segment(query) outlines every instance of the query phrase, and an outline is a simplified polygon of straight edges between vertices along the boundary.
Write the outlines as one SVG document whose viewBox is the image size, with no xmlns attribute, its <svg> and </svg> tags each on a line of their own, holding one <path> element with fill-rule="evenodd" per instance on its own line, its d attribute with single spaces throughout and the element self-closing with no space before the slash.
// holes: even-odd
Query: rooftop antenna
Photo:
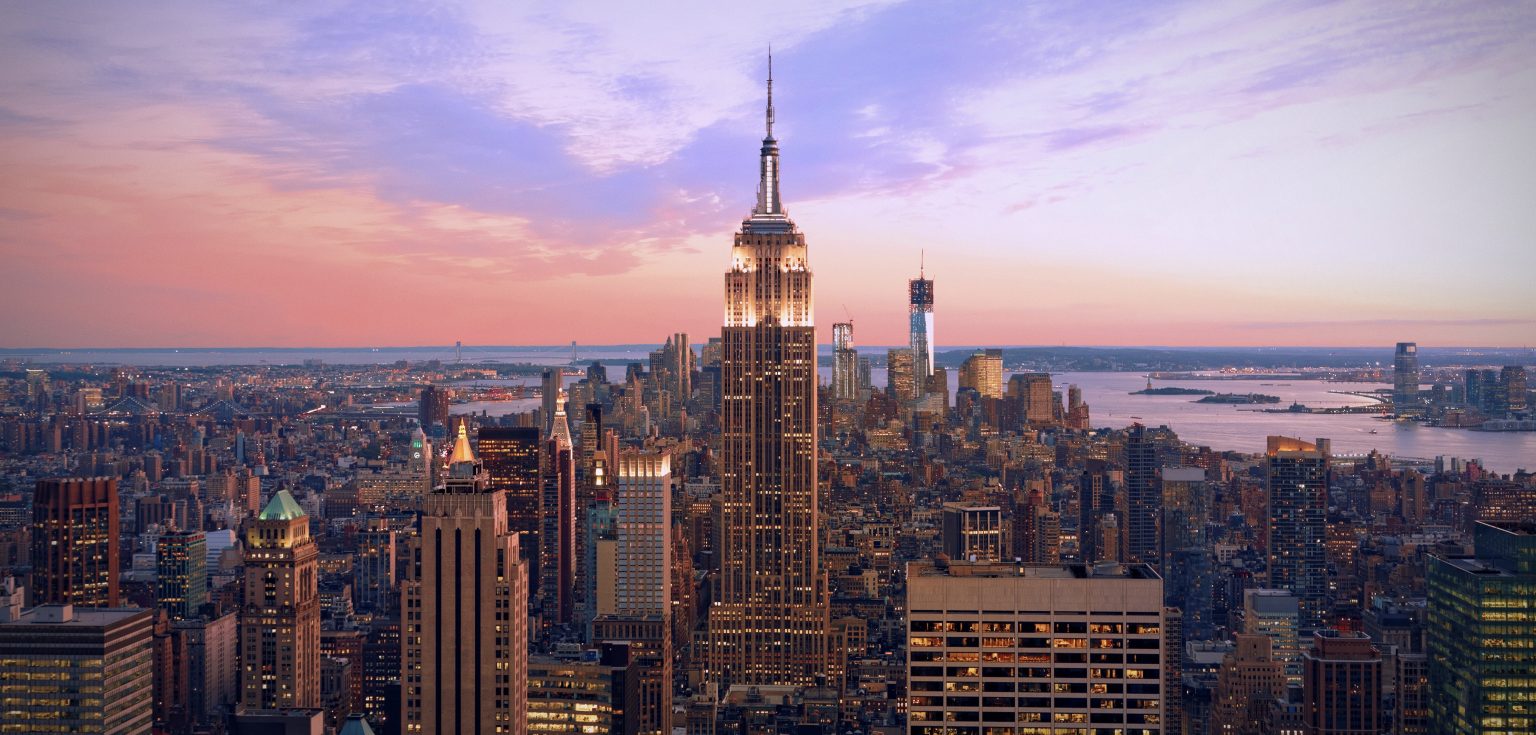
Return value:
<svg viewBox="0 0 1536 735">
<path fill-rule="evenodd" d="M 766 125 L 767 138 L 773 138 L 774 110 L 772 96 L 772 86 L 773 82 L 772 73 L 772 52 L 770 43 L 768 50 L 768 67 L 767 90 Z"/>
<path fill-rule="evenodd" d="M 925 249 L 920 249 L 920 279 L 925 276 Z"/>
</svg>

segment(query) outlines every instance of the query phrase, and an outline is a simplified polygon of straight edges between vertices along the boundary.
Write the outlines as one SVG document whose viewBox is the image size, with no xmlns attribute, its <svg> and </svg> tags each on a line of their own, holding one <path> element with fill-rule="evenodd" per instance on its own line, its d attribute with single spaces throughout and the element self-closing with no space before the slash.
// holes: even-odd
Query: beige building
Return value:
<svg viewBox="0 0 1536 735">
<path fill-rule="evenodd" d="M 720 600 L 710 609 L 712 676 L 724 682 L 751 685 L 809 685 L 827 673 L 828 614 L 826 580 L 820 557 L 817 467 L 817 361 L 811 275 L 805 238 L 782 208 L 779 189 L 779 147 L 772 133 L 773 113 L 770 80 L 767 135 L 762 142 L 757 205 L 735 236 L 730 267 L 725 274 L 725 319 L 722 331 L 721 562 Z"/>
<path fill-rule="evenodd" d="M 403 584 L 402 720 L 405 733 L 525 733 L 527 729 L 527 569 L 520 555 L 518 535 L 509 530 L 505 490 L 487 491 L 486 478 L 461 424 L 444 483 L 424 499 L 420 536 L 409 545 L 409 576 Z"/>
<path fill-rule="evenodd" d="M 318 546 L 310 536 L 308 517 L 291 494 L 285 489 L 277 491 L 248 530 L 244 559 L 245 573 L 244 605 L 241 620 L 242 704 L 247 710 L 320 708 L 320 602 L 318 592 Z"/>
<path fill-rule="evenodd" d="M 960 369 L 959 382 L 960 388 L 972 388 L 985 398 L 1001 398 L 1003 394 L 1003 355 L 1000 349 L 977 350 L 964 361 Z"/>
<path fill-rule="evenodd" d="M 1161 579 L 1147 565 L 1024 566 L 1008 563 L 915 563 L 908 566 L 908 732 L 914 735 L 976 735 L 1005 732 L 1015 735 L 1086 735 L 1107 730 L 1133 735 L 1163 733 L 1163 616 Z"/>
</svg>

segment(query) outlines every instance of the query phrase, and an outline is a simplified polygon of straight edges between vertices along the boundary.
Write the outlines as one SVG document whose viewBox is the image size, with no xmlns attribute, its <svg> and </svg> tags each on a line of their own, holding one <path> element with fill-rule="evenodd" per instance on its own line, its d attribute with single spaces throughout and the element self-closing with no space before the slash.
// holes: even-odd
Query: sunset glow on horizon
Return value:
<svg viewBox="0 0 1536 735">
<path fill-rule="evenodd" d="M 0 347 L 479 345 L 652 343 L 674 332 L 717 336 L 732 234 L 754 203 L 768 44 L 772 44 L 784 202 L 813 253 L 819 342 L 851 316 L 859 345 L 905 343 L 907 282 L 923 264 L 935 284 L 938 345 L 1392 345 L 1526 346 L 1536 334 L 1536 144 L 1536 3 L 1196 3 L 949 5 L 871 2 L 780 2 L 748 10 L 704 4 L 641 13 L 618 4 L 410 6 L 326 3 L 240 8 L 211 3 L 13 4 L 0 11 L 0 253 Z"/>
</svg>

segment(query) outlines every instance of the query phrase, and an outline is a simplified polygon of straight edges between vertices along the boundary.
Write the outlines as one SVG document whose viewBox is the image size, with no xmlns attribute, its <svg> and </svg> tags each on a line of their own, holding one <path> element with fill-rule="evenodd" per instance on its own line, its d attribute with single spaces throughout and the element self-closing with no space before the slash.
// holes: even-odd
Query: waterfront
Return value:
<svg viewBox="0 0 1536 735">
<path fill-rule="evenodd" d="M 1536 467 L 1536 432 L 1481 432 L 1390 421 L 1370 414 L 1265 413 L 1253 407 L 1197 403 L 1198 396 L 1154 396 L 1129 394 L 1146 386 L 1145 374 L 1125 372 L 1073 372 L 1052 374 L 1053 385 L 1065 395 L 1068 384 L 1076 384 L 1083 391 L 1083 399 L 1090 407 L 1093 427 L 1121 428 L 1137 422 L 1147 425 L 1168 425 L 1186 442 L 1222 450 L 1262 452 L 1268 435 L 1285 435 L 1310 440 L 1320 437 L 1331 439 L 1336 454 L 1362 454 L 1374 450 L 1396 457 L 1430 459 L 1440 456 L 1480 459 L 1486 468 L 1503 474 Z M 1241 388 L 1281 397 L 1280 408 L 1298 402 L 1313 408 L 1370 405 L 1371 399 L 1329 391 L 1370 392 L 1386 384 L 1288 380 L 1244 382 Z M 1235 390 L 1231 381 L 1184 380 L 1153 383 L 1221 392 Z M 877 387 L 885 386 L 885 370 L 875 369 L 870 377 Z M 958 371 L 950 370 L 951 396 L 958 388 Z M 830 369 L 821 370 L 823 382 L 830 379 Z"/>
</svg>

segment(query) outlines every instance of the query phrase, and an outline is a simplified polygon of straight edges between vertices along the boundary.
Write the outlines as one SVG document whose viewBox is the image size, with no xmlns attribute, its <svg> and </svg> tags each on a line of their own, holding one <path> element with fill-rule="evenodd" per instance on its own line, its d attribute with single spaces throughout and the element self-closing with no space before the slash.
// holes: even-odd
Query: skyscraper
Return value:
<svg viewBox="0 0 1536 735">
<path fill-rule="evenodd" d="M 203 531 L 180 531 L 162 534 L 156 545 L 157 569 L 157 597 L 159 605 L 174 619 L 194 618 L 208 598 L 206 563 L 206 537 Z"/>
<path fill-rule="evenodd" d="M 594 627 L 599 641 L 628 641 L 632 652 L 632 675 L 638 680 L 639 702 L 638 711 L 630 713 L 637 723 L 636 732 L 645 735 L 664 735 L 671 731 L 672 685 L 671 607 L 672 603 L 671 456 L 663 454 L 622 454 L 617 461 L 615 495 L 617 505 L 614 615 L 598 617 Z"/>
<path fill-rule="evenodd" d="M 928 378 L 932 375 L 935 364 L 934 343 L 934 282 L 930 279 L 926 279 L 920 269 L 919 278 L 909 280 L 910 330 L 910 346 L 914 357 L 913 366 L 916 386 L 919 392 L 926 390 Z"/>
<path fill-rule="evenodd" d="M 0 611 L 0 683 L 0 733 L 99 733 L 103 735 L 150 735 L 153 725 L 153 616 L 150 610 L 134 608 L 85 609 L 64 605 L 43 605 L 21 613 L 18 599 L 15 605 Z"/>
<path fill-rule="evenodd" d="M 1382 655 L 1367 635 L 1356 632 L 1319 631 L 1315 634 L 1312 646 L 1304 651 L 1302 656 L 1304 675 L 1304 719 L 1306 735 L 1377 735 L 1382 732 L 1381 702 L 1383 691 Z"/>
<path fill-rule="evenodd" d="M 891 348 L 887 354 L 887 389 L 890 396 L 899 401 L 910 401 L 916 397 L 920 383 L 915 379 L 913 351 L 909 348 Z"/>
<path fill-rule="evenodd" d="M 1327 597 L 1327 576 L 1325 546 L 1328 491 L 1329 441 L 1319 438 L 1315 444 L 1285 437 L 1272 436 L 1267 439 L 1267 488 L 1269 503 L 1267 542 L 1269 586 L 1294 592 L 1300 603 L 1300 632 L 1305 636 L 1323 627 L 1323 620 Z"/>
<path fill-rule="evenodd" d="M 550 434 L 545 438 L 542 456 L 542 517 L 538 556 L 540 588 L 539 598 L 545 618 L 550 624 L 563 625 L 574 621 L 577 602 L 575 568 L 577 556 L 576 506 L 574 450 L 563 403 L 556 401 Z"/>
<path fill-rule="evenodd" d="M 1030 424 L 1039 426 L 1053 423 L 1055 416 L 1055 403 L 1050 373 L 1022 373 L 1011 376 L 1008 383 L 1007 396 L 1019 404 L 1019 417 Z"/>
<path fill-rule="evenodd" d="M 960 369 L 959 388 L 972 388 L 985 398 L 1001 398 L 1003 394 L 1003 354 L 1001 349 L 977 350 L 965 360 Z"/>
<path fill-rule="evenodd" d="M 444 484 L 428 495 L 424 502 L 419 540 L 413 545 L 404 592 L 405 625 L 401 666 L 403 733 L 524 733 L 527 729 L 527 664 L 526 569 L 519 553 L 519 537 L 508 525 L 505 491 L 488 489 L 486 476 L 461 426 L 453 448 Z"/>
<path fill-rule="evenodd" d="M 521 534 L 520 551 L 529 568 L 528 590 L 531 597 L 539 594 L 538 553 L 543 522 L 543 501 L 541 479 L 540 430 L 534 427 L 479 427 L 477 431 L 477 453 L 487 476 L 487 489 L 492 492 L 501 491 L 506 499 L 508 527 L 515 533 Z"/>
<path fill-rule="evenodd" d="M 1163 733 L 1164 679 L 1162 585 L 1155 572 L 1147 565 L 1023 566 L 1012 563 L 950 563 L 946 565 L 915 563 L 908 565 L 907 667 L 910 707 L 907 732 L 914 735 L 999 732 L 1092 733 L 1091 724 L 1105 723 L 1105 731 L 1136 735 Z"/>
<path fill-rule="evenodd" d="M 554 416 L 560 401 L 560 393 L 562 385 L 562 371 L 558 368 L 547 368 L 542 372 L 541 391 L 541 420 L 540 424 L 543 434 L 548 435 L 553 429 Z"/>
<path fill-rule="evenodd" d="M 38 480 L 35 490 L 31 539 L 32 583 L 33 604 L 69 604 L 94 607 L 114 607 L 118 606 L 119 536 L 119 499 L 116 479 L 107 477 L 90 478 L 59 478 Z"/>
<path fill-rule="evenodd" d="M 1422 413 L 1418 393 L 1420 378 L 1416 342 L 1398 342 L 1396 346 L 1394 358 L 1393 405 L 1394 413 L 1399 416 L 1412 416 Z"/>
<path fill-rule="evenodd" d="M 318 547 L 309 532 L 309 518 L 286 488 L 276 493 L 248 529 L 246 542 L 244 607 L 241 619 L 242 704 L 249 709 L 320 708 L 320 605 L 318 593 Z"/>
<path fill-rule="evenodd" d="M 1474 556 L 1431 556 L 1426 576 L 1428 586 L 1426 639 L 1431 732 L 1448 735 L 1536 734 L 1531 695 L 1536 688 L 1536 593 L 1536 527 L 1529 523 L 1478 523 L 1474 527 Z"/>
<path fill-rule="evenodd" d="M 838 400 L 854 400 L 858 398 L 860 387 L 858 368 L 858 354 L 854 347 L 853 334 L 853 325 L 851 321 L 833 324 L 834 346 L 832 386 L 834 398 Z"/>
<path fill-rule="evenodd" d="M 722 330 L 722 531 L 721 596 L 710 612 L 714 677 L 735 683 L 809 685 L 826 672 L 829 622 L 825 573 L 820 556 L 817 468 L 816 354 L 812 289 L 806 242 L 782 206 L 779 188 L 779 148 L 773 134 L 772 84 L 770 72 L 766 134 L 760 152 L 760 181 L 756 206 L 735 237 L 730 268 L 725 275 L 725 321 Z"/>
<path fill-rule="evenodd" d="M 1138 423 L 1132 425 L 1127 432 L 1125 449 L 1127 465 L 1126 475 L 1127 515 L 1126 557 L 1129 562 L 1151 564 L 1160 568 L 1162 548 L 1160 537 L 1162 494 L 1159 472 L 1164 464 L 1177 450 L 1177 438 L 1168 427 L 1149 428 Z"/>
<path fill-rule="evenodd" d="M 419 394 L 418 419 L 425 434 L 430 435 L 442 435 L 436 432 L 436 427 L 446 427 L 449 414 L 449 394 L 447 389 L 429 385 L 422 388 Z"/>
</svg>

